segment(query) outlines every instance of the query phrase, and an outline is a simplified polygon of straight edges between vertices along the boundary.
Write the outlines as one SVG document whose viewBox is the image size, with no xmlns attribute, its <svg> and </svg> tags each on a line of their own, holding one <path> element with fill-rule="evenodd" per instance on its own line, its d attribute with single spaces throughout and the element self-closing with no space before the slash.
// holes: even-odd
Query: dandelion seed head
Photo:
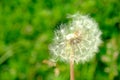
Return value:
<svg viewBox="0 0 120 80">
<path fill-rule="evenodd" d="M 98 46 L 99 46 L 101 42 L 100 35 L 101 37 L 101 32 L 98 27 L 98 24 L 91 18 L 87 15 L 82 15 L 78 13 L 70 16 L 68 17 L 72 19 L 68 24 L 64 24 L 60 25 L 60 30 L 55 31 L 55 36 L 52 43 L 51 43 L 49 48 L 53 57 L 55 60 L 59 60 L 67 62 L 69 62 L 71 58 L 75 63 L 80 63 L 78 62 L 83 63 L 90 60 L 95 55 L 98 50 Z M 72 57 L 70 56 L 72 51 L 74 52 L 72 56 Z"/>
</svg>

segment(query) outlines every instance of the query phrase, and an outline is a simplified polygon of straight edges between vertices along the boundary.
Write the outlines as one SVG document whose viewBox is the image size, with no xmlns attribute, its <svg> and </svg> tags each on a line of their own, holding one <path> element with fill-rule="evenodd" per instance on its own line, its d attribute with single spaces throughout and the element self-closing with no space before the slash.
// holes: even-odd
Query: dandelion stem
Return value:
<svg viewBox="0 0 120 80">
<path fill-rule="evenodd" d="M 74 51 L 71 45 L 71 41 L 68 41 L 67 44 L 67 48 L 69 49 L 70 53 L 70 80 L 74 80 L 74 58 L 73 60 L 74 55 Z"/>
<path fill-rule="evenodd" d="M 70 80 L 74 80 L 74 63 L 73 59 L 70 59 Z"/>
</svg>

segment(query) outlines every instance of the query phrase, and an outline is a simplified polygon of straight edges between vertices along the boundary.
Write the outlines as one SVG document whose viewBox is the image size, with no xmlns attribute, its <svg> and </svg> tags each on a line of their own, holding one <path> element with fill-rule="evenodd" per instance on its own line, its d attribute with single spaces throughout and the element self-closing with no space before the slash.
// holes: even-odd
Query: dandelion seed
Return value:
<svg viewBox="0 0 120 80">
<path fill-rule="evenodd" d="M 50 50 L 52 55 L 53 55 L 55 59 L 58 58 L 58 60 L 64 61 L 66 62 L 70 62 L 70 58 L 71 59 L 76 63 L 83 63 L 90 60 L 95 55 L 98 50 L 98 46 L 99 46 L 101 42 L 100 35 L 101 37 L 101 32 L 98 27 L 97 23 L 91 18 L 88 16 L 79 14 L 78 12 L 77 14 L 75 14 L 68 17 L 72 19 L 72 21 L 71 21 L 67 24 L 63 25 L 65 24 L 60 25 L 60 30 L 57 30 L 55 33 L 55 37 L 53 42 L 50 46 Z M 73 53 L 70 52 L 73 51 Z"/>
<path fill-rule="evenodd" d="M 64 33 L 64 31 L 65 30 L 61 29 L 61 33 Z"/>
</svg>

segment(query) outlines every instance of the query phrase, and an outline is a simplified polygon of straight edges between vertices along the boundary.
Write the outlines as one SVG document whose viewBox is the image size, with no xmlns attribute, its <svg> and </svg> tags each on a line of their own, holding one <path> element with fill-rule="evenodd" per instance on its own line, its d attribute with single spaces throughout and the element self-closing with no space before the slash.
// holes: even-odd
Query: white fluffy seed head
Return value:
<svg viewBox="0 0 120 80">
<path fill-rule="evenodd" d="M 51 46 L 49 48 L 53 57 L 54 62 L 55 61 L 59 59 L 63 61 L 69 62 L 71 58 L 73 60 L 75 61 L 73 62 L 79 63 L 77 62 L 83 63 L 90 60 L 95 54 L 98 50 L 98 46 L 99 46 L 101 42 L 100 35 L 101 37 L 101 32 L 98 27 L 97 23 L 91 18 L 88 16 L 82 15 L 78 13 L 77 14 L 69 16 L 69 18 L 72 18 L 72 20 L 69 24 L 65 25 L 61 25 L 60 28 L 60 30 L 58 30 L 55 32 L 55 36 L 53 40 L 53 43 L 49 45 Z M 71 57 L 71 51 L 73 51 L 73 56 Z"/>
</svg>

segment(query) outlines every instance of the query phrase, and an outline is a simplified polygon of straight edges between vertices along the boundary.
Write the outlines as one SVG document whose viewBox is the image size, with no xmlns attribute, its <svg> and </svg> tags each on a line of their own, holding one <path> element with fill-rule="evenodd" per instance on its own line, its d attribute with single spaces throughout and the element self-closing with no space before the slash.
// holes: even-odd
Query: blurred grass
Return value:
<svg viewBox="0 0 120 80">
<path fill-rule="evenodd" d="M 64 64 L 66 63 L 59 62 L 55 64 L 47 60 L 50 58 L 48 47 L 48 45 L 51 43 L 54 32 L 54 31 L 60 24 L 68 21 L 66 18 L 67 14 L 72 14 L 78 12 L 80 12 L 84 14 L 88 14 L 92 17 L 98 22 L 99 26 L 103 33 L 102 36 L 103 43 L 100 47 L 99 53 L 98 53 L 94 59 L 87 63 L 83 65 L 84 64 L 76 64 L 75 67 L 75 79 L 78 80 L 120 80 L 120 25 L 120 4 L 119 6 L 120 1 L 118 0 L 11 0 L 0 0 L 0 80 L 69 80 L 69 64 Z"/>
</svg>

